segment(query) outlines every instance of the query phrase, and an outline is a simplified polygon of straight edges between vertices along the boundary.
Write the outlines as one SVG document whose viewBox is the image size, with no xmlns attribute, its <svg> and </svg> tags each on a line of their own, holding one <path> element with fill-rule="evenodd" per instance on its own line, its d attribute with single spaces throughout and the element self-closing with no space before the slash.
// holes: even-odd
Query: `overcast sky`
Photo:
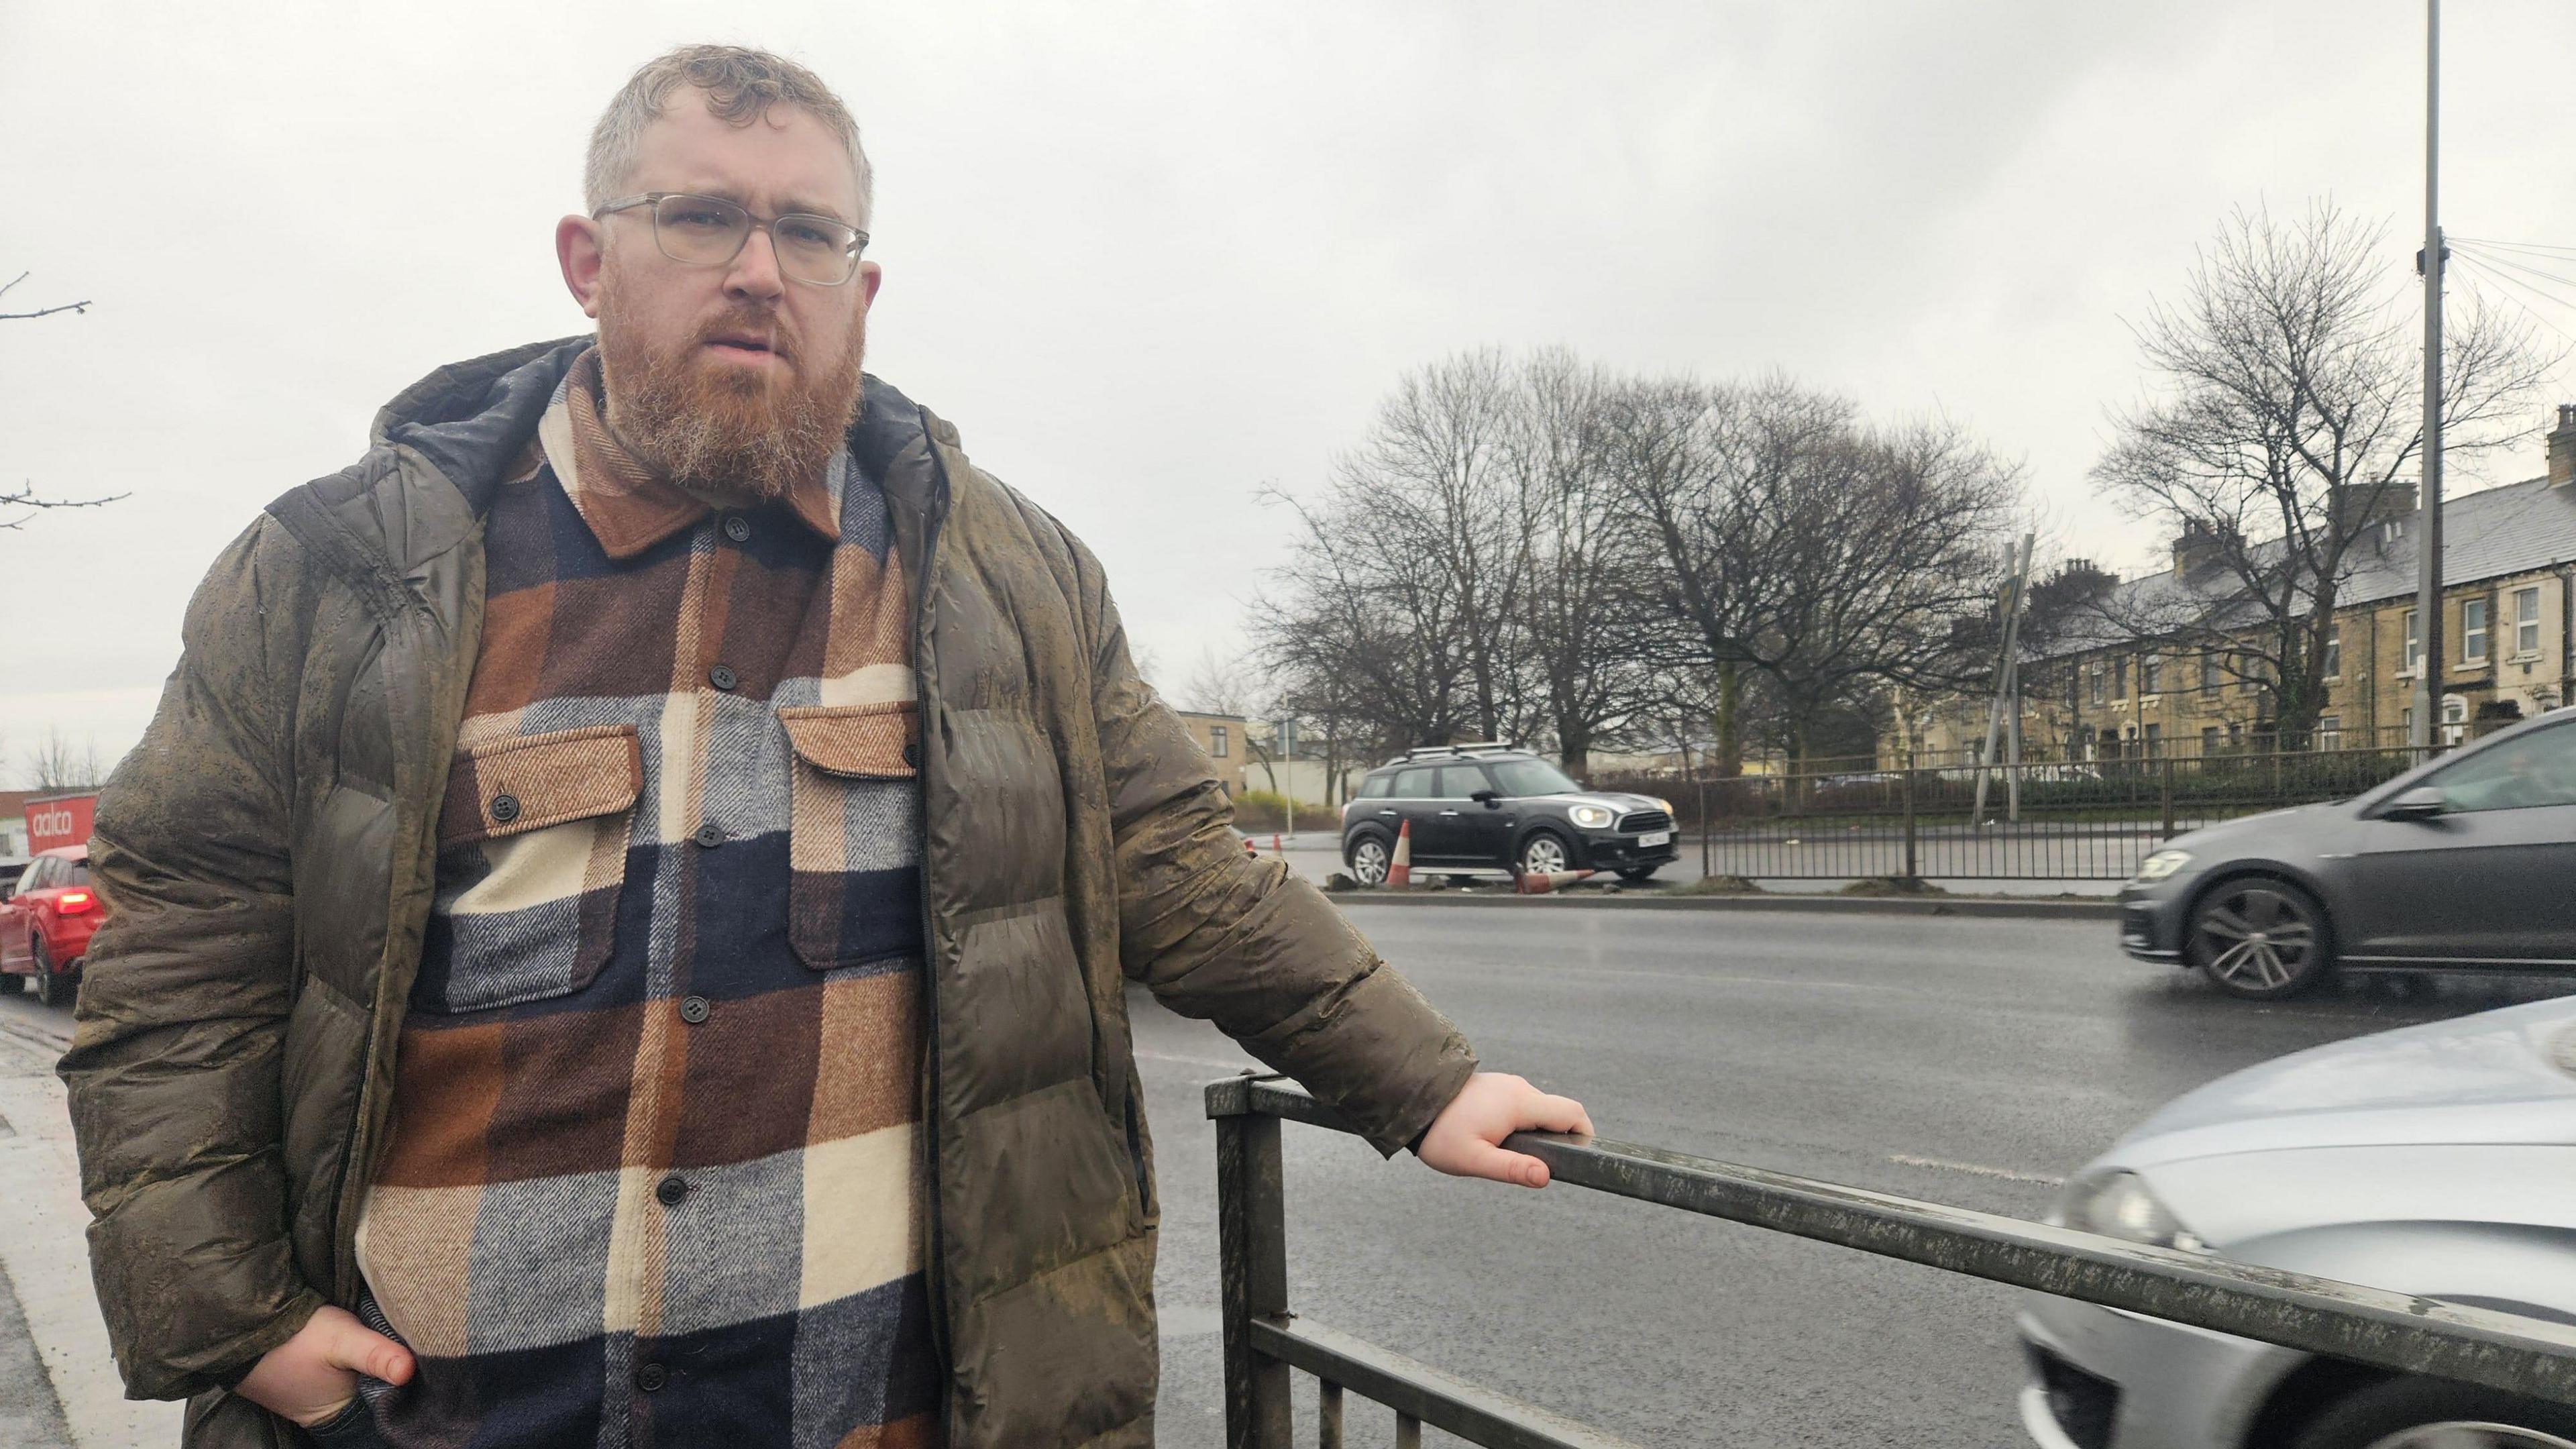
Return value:
<svg viewBox="0 0 2576 1449">
<path fill-rule="evenodd" d="M 2112 405 L 2141 386 L 2126 318 L 2171 291 L 2230 207 L 2296 210 L 2318 196 L 2391 223 L 2385 263 L 2406 276 L 2422 223 L 2422 0 L 1641 4 L 694 4 L 155 5 L 0 1 L 0 279 L 31 272 L 0 312 L 89 297 L 89 314 L 0 324 L 0 482 L 130 499 L 0 535 L 0 746 L 12 765 L 51 726 L 115 758 L 135 741 L 176 653 L 179 612 L 207 562 L 275 494 L 356 458 L 377 405 L 438 364 L 584 328 L 550 253 L 591 122 L 633 66 L 671 44 L 706 38 L 764 45 L 810 63 L 847 98 L 879 172 L 870 368 L 958 423 L 975 458 L 1061 516 L 1104 557 L 1132 633 L 1175 689 L 1204 652 L 1239 650 L 1241 606 L 1279 556 L 1283 521 L 1257 489 L 1314 490 L 1402 371 L 1463 347 L 1567 344 L 1605 364 L 1722 377 L 1780 368 L 1890 415 L 1940 410 L 2020 459 L 2061 546 L 2134 569 L 2163 551 L 2163 528 L 2126 520 L 2087 485 Z M 2445 219 L 2454 234 L 2576 247 L 2576 0 L 2454 0 L 2446 10 Z M 2559 345 L 2576 333 L 2576 309 L 2531 302 Z M 2487 466 L 2491 479 L 2538 472 L 2537 448 Z"/>
</svg>

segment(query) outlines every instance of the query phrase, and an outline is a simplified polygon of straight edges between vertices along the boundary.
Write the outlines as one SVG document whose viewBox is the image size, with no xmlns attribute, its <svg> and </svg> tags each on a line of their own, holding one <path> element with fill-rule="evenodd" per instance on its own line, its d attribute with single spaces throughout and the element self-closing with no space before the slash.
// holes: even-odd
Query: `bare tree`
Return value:
<svg viewBox="0 0 2576 1449">
<path fill-rule="evenodd" d="M 2101 613 L 2110 634 L 2213 656 L 2230 677 L 2257 682 L 2282 745 L 2304 746 L 2324 705 L 2326 635 L 2364 544 L 2385 521 L 2412 513 L 2422 445 L 2420 349 L 2402 297 L 2413 288 L 2380 263 L 2385 224 L 2363 224 L 2320 202 L 2293 223 L 2260 211 L 2232 215 L 2201 253 L 2178 302 L 2153 304 L 2135 330 L 2155 388 L 2149 399 L 2116 414 L 2117 440 L 2092 473 L 2098 488 L 2136 513 L 2179 525 L 2175 574 L 2155 587 L 2103 591 Z M 2475 305 L 2448 313 L 2458 321 L 2445 339 L 2446 454 L 2475 454 L 2527 435 L 2521 414 L 2551 363 L 2501 311 Z"/>
<path fill-rule="evenodd" d="M 1525 561 L 1520 597 L 1519 654 L 1529 673 L 1531 695 L 1567 772 L 1581 775 L 1594 743 L 1624 732 L 1656 695 L 1654 673 L 1644 660 L 1645 615 L 1639 581 L 1652 553 L 1625 521 L 1611 453 L 1619 380 L 1563 350 L 1548 350 L 1533 356 L 1515 375 L 1509 455 Z"/>
<path fill-rule="evenodd" d="M 94 740 L 85 739 L 76 744 L 57 726 L 50 726 L 41 740 L 23 753 L 18 773 L 28 789 L 41 793 L 74 792 L 99 788 L 106 774 Z"/>
<path fill-rule="evenodd" d="M 1257 668 L 1249 658 L 1220 656 L 1213 647 L 1205 648 L 1181 690 L 1186 708 L 1196 712 L 1247 717 L 1263 711 L 1264 683 Z"/>
<path fill-rule="evenodd" d="M 18 488 L 0 491 L 0 531 L 18 530 L 40 513 L 60 509 L 95 507 L 114 502 L 128 495 L 123 494 L 83 499 L 62 499 L 41 495 L 30 481 L 23 481 Z M 83 314 L 92 302 L 84 299 L 23 312 L 0 312 L 0 321 L 25 321 L 64 313 Z M 16 287 L 30 274 L 23 272 L 0 287 L 0 298 Z"/>
</svg>

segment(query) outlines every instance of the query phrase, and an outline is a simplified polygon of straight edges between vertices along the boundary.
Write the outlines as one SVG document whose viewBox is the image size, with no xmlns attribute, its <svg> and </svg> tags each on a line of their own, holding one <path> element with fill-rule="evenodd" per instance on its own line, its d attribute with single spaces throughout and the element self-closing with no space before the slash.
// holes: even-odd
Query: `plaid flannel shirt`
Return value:
<svg viewBox="0 0 2576 1449">
<path fill-rule="evenodd" d="M 436 899 L 399 1049 L 393 1140 L 364 1206 L 357 1247 L 372 1301 L 420 1359 L 411 1385 L 369 1395 L 379 1430 L 396 1445 L 918 1445 L 935 1441 L 941 1380 L 923 1276 L 917 745 L 908 592 L 883 497 L 845 453 L 782 501 L 719 511 L 635 464 L 601 423 L 596 351 L 578 362 L 546 415 L 524 474 L 504 484 L 488 518 L 485 627 L 442 815 Z"/>
</svg>

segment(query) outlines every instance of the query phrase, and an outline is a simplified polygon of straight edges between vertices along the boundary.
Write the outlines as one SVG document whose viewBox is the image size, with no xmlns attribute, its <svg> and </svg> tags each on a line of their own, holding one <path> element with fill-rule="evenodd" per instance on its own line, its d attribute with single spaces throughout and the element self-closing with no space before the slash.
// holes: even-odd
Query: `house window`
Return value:
<svg viewBox="0 0 2576 1449">
<path fill-rule="evenodd" d="M 2099 705 L 2105 703 L 2105 665 L 2097 659 L 2090 664 L 2090 697 L 2092 703 Z"/>
<path fill-rule="evenodd" d="M 2517 656 L 2527 657 L 2536 656 L 2540 648 L 2540 591 L 2538 587 L 2528 587 L 2516 591 L 2513 595 L 2514 616 L 2516 629 L 2515 648 Z"/>
<path fill-rule="evenodd" d="M 2336 626 L 2326 632 L 2323 647 L 2323 678 L 2336 679 L 2341 676 L 2340 627 Z"/>
<path fill-rule="evenodd" d="M 2322 751 L 2338 750 L 2342 748 L 2342 738 L 2339 715 L 2328 714 L 2319 716 L 2315 733 L 2315 748 Z"/>
<path fill-rule="evenodd" d="M 2481 597 L 2462 601 L 2462 663 L 2485 663 L 2489 653 L 2489 601 Z"/>
<path fill-rule="evenodd" d="M 2404 649 L 2401 675 L 2413 676 L 2421 670 L 2421 642 L 2416 611 L 2408 609 L 2403 616 Z"/>
<path fill-rule="evenodd" d="M 2200 686 L 2203 693 L 2213 695 L 2221 688 L 2222 670 L 2220 657 L 2215 651 L 2202 654 L 2200 664 Z"/>
<path fill-rule="evenodd" d="M 2203 727 L 2200 732 L 2200 746 L 2203 757 L 2214 756 L 2220 752 L 2222 735 L 2218 726 L 2212 725 Z"/>
<path fill-rule="evenodd" d="M 2128 661 L 2124 658 L 2112 660 L 2111 669 L 2111 695 L 2113 699 L 2125 699 L 2127 695 L 2128 671 Z"/>
<path fill-rule="evenodd" d="M 1211 746 L 1210 753 L 1213 758 L 1227 758 L 1229 749 L 1229 729 L 1224 726 L 1210 726 Z"/>
<path fill-rule="evenodd" d="M 2457 746 L 2465 736 L 2468 716 L 2468 702 L 2460 695 L 2444 695 L 2441 710 L 2440 742 L 2446 746 Z"/>
<path fill-rule="evenodd" d="M 2153 654 L 2144 654 L 2139 659 L 2139 692 L 2143 696 L 2160 694 L 2161 659 Z"/>
<path fill-rule="evenodd" d="M 2143 726 L 2143 736 L 2145 755 L 2151 758 L 2161 756 L 2161 725 L 2151 721 Z"/>
</svg>

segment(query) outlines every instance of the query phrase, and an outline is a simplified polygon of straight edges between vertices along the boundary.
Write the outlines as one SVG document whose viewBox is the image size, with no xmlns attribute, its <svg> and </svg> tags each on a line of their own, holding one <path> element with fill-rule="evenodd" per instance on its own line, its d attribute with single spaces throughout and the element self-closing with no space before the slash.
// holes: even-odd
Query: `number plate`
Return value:
<svg viewBox="0 0 2576 1449">
<path fill-rule="evenodd" d="M 1671 832 L 1664 831 L 1644 834 L 1639 837 L 1638 844 L 1642 847 L 1653 847 L 1665 845 L 1671 840 Z"/>
</svg>

